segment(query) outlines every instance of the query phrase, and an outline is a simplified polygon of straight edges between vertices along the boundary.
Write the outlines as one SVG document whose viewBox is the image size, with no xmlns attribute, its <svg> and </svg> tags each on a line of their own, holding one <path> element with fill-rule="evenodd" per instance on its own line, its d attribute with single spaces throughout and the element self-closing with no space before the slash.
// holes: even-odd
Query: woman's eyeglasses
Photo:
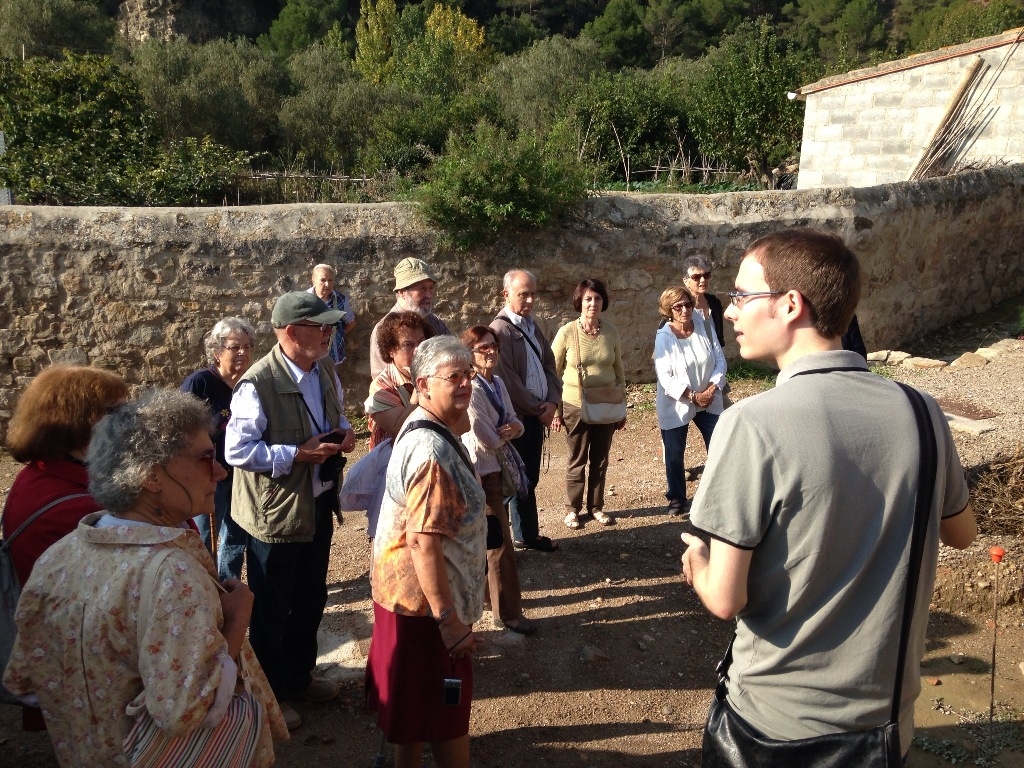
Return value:
<svg viewBox="0 0 1024 768">
<path fill-rule="evenodd" d="M 696 273 L 688 275 L 688 279 L 692 280 L 695 282 L 699 282 L 702 280 L 710 280 L 712 274 L 709 270 L 708 272 Z"/>
<path fill-rule="evenodd" d="M 672 305 L 672 310 L 679 312 L 683 311 L 684 309 L 688 310 L 692 310 L 694 306 L 694 301 L 686 301 L 684 302 L 678 302 Z"/>
<path fill-rule="evenodd" d="M 467 370 L 463 371 L 458 371 L 445 375 L 435 375 L 427 377 L 445 381 L 451 384 L 456 385 L 471 381 L 475 374 L 475 371 L 471 370 Z"/>
<path fill-rule="evenodd" d="M 488 344 L 483 344 L 473 347 L 472 350 L 475 353 L 485 353 L 498 350 L 497 344 L 490 343 Z"/>
</svg>

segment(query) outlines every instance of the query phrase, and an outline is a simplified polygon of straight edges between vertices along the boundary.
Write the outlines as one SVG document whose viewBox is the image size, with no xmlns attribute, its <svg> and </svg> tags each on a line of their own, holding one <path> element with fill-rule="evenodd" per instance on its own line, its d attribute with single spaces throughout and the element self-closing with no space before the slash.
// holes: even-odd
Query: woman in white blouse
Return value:
<svg viewBox="0 0 1024 768">
<path fill-rule="evenodd" d="M 681 286 L 671 286 L 664 291 L 659 300 L 659 313 L 668 320 L 657 332 L 655 342 L 655 365 L 657 377 L 656 409 L 664 447 L 667 482 L 668 515 L 683 515 L 687 504 L 684 459 L 688 427 L 691 421 L 698 427 L 707 447 L 723 407 L 722 388 L 725 384 L 726 364 L 721 347 L 711 324 L 693 316 L 694 300 L 690 291 Z"/>
</svg>

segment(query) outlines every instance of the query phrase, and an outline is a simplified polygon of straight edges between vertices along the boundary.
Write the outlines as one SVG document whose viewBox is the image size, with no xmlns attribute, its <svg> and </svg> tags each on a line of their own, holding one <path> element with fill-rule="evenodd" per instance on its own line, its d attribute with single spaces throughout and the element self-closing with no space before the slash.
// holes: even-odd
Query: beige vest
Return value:
<svg viewBox="0 0 1024 768">
<path fill-rule="evenodd" d="M 315 530 L 312 464 L 295 462 L 289 474 L 274 478 L 270 472 L 254 472 L 236 468 L 234 472 L 231 513 L 233 519 L 252 536 L 267 543 L 312 542 Z M 288 368 L 280 345 L 276 345 L 269 353 L 251 367 L 239 381 L 250 381 L 254 386 L 267 419 L 267 425 L 261 439 L 269 445 L 300 445 L 313 436 L 310 420 L 300 391 Z M 328 425 L 322 425 L 325 429 L 340 424 L 341 406 L 335 389 L 333 365 L 321 363 L 318 367 L 320 385 Z"/>
</svg>

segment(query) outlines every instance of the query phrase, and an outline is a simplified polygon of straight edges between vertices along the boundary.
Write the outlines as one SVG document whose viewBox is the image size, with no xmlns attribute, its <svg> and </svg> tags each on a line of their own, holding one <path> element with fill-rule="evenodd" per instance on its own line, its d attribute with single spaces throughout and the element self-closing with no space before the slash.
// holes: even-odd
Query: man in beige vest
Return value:
<svg viewBox="0 0 1024 768">
<path fill-rule="evenodd" d="M 356 437 L 343 412 L 343 392 L 328 353 L 331 335 L 344 313 L 329 309 L 320 298 L 301 290 L 280 296 L 273 309 L 272 321 L 279 344 L 246 372 L 234 390 L 225 442 L 225 458 L 235 469 L 231 516 L 250 536 L 248 547 L 248 579 L 254 598 L 249 637 L 254 650 L 279 700 L 292 699 L 320 702 L 335 698 L 340 690 L 335 682 L 311 677 L 317 658 L 317 633 L 327 600 L 326 578 L 343 461 L 340 453 L 352 451 Z M 299 727 L 301 719 L 291 706 L 281 703 L 289 728 Z"/>
</svg>

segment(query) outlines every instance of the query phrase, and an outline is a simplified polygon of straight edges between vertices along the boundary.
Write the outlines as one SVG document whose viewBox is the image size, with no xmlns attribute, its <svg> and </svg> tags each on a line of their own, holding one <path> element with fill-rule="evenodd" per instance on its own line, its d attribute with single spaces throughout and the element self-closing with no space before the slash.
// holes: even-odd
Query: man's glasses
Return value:
<svg viewBox="0 0 1024 768">
<path fill-rule="evenodd" d="M 712 275 L 710 271 L 706 272 L 689 274 L 687 279 L 693 280 L 695 282 L 699 282 L 702 280 L 710 280 Z"/>
<path fill-rule="evenodd" d="M 786 291 L 768 291 L 754 292 L 734 291 L 726 293 L 730 298 L 732 303 L 739 308 L 742 308 L 749 299 L 781 295 L 785 294 Z"/>
<path fill-rule="evenodd" d="M 427 377 L 442 380 L 454 385 L 457 385 L 470 382 L 475 375 L 475 371 L 471 370 L 466 370 L 462 371 L 458 371 L 445 375 L 435 375 Z"/>
<path fill-rule="evenodd" d="M 337 324 L 330 324 L 324 323 L 320 324 L 312 323 L 294 323 L 291 325 L 306 328 L 317 328 L 321 333 L 334 330 Z"/>
<path fill-rule="evenodd" d="M 684 302 L 678 302 L 672 305 L 672 310 L 679 312 L 683 311 L 684 309 L 688 310 L 692 310 L 694 306 L 694 301 L 686 301 Z"/>
</svg>

